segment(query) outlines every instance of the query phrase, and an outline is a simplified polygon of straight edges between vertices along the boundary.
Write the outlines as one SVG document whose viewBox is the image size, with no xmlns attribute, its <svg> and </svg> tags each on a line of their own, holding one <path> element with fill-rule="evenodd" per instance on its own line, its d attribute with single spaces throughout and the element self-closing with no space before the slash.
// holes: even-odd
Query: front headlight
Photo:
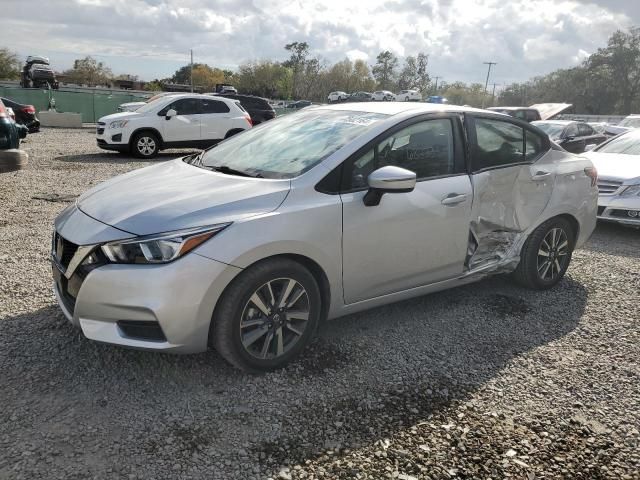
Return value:
<svg viewBox="0 0 640 480">
<path fill-rule="evenodd" d="M 640 196 L 640 184 L 636 185 L 632 185 L 627 187 L 626 189 L 621 192 L 620 196 L 626 197 L 635 196 Z"/>
<path fill-rule="evenodd" d="M 205 227 L 169 232 L 162 234 L 139 237 L 129 240 L 109 243 L 101 246 L 101 250 L 112 263 L 137 264 L 148 264 L 167 263 L 179 258 L 214 236 L 231 224 L 226 223 Z"/>
<path fill-rule="evenodd" d="M 127 120 L 120 120 L 118 121 L 114 121 L 109 124 L 109 129 L 123 128 L 127 125 L 129 121 Z"/>
</svg>

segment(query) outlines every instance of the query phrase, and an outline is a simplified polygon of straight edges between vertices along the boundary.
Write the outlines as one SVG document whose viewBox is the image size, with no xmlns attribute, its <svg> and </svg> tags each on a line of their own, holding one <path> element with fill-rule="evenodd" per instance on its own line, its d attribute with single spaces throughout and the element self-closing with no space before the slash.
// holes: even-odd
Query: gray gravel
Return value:
<svg viewBox="0 0 640 480">
<path fill-rule="evenodd" d="M 0 479 L 179 478 L 188 479 L 314 478 L 425 479 L 429 478 L 620 479 L 640 478 L 640 231 L 601 224 L 585 249 L 577 251 L 565 281 L 549 292 L 532 292 L 514 287 L 507 277 L 494 279 L 347 317 L 327 324 L 304 358 L 282 371 L 262 376 L 248 376 L 229 367 L 215 352 L 183 357 L 134 351 L 93 343 L 68 324 L 53 302 L 48 255 L 52 219 L 66 204 L 88 187 L 119 173 L 149 164 L 114 153 L 99 152 L 90 131 L 48 130 L 29 136 L 24 146 L 32 162 L 27 170 L 0 177 Z"/>
</svg>

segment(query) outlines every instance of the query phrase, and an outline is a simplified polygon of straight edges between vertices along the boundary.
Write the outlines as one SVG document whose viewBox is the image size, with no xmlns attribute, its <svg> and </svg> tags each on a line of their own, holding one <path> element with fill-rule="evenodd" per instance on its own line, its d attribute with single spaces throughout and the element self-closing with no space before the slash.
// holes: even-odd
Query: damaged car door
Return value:
<svg viewBox="0 0 640 480">
<path fill-rule="evenodd" d="M 520 251 L 525 239 L 523 234 L 540 216 L 550 200 L 555 179 L 555 170 L 553 161 L 545 162 L 545 154 L 552 148 L 548 137 L 536 129 L 516 120 L 498 118 L 479 114 L 466 114 L 466 124 L 470 149 L 471 175 L 474 195 L 472 207 L 469 240 L 469 247 L 466 265 L 468 272 L 503 270 L 509 271 L 517 265 Z"/>
<path fill-rule="evenodd" d="M 402 123 L 364 147 L 343 163 L 341 197 L 343 205 L 343 272 L 344 298 L 346 303 L 353 303 L 460 276 L 463 272 L 472 199 L 471 183 L 465 165 L 462 125 L 459 115 L 424 115 Z M 378 204 L 370 206 L 365 205 L 365 197 L 370 189 L 367 180 L 372 173 L 387 166 L 394 166 L 415 173 L 416 181 L 413 191 L 383 194 Z"/>
</svg>

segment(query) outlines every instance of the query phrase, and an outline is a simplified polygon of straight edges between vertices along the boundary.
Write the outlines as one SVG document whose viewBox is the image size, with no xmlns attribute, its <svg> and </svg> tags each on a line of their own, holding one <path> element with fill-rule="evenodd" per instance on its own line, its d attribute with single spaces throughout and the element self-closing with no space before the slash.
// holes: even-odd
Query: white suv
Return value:
<svg viewBox="0 0 640 480">
<path fill-rule="evenodd" d="M 396 94 L 396 101 L 422 101 L 422 96 L 418 90 L 408 89 L 410 90 L 403 90 Z"/>
<path fill-rule="evenodd" d="M 327 98 L 329 103 L 342 101 L 346 100 L 349 96 L 350 95 L 345 92 L 341 91 L 336 91 L 330 93 Z"/>
<path fill-rule="evenodd" d="M 396 97 L 391 91 L 385 90 L 381 90 L 379 91 L 375 91 L 372 95 L 372 99 L 375 101 L 395 101 Z"/>
<path fill-rule="evenodd" d="M 252 123 L 249 115 L 237 100 L 195 94 L 182 94 L 158 98 L 133 112 L 117 113 L 100 118 L 97 124 L 97 144 L 102 149 L 129 152 L 138 157 L 147 158 L 155 157 L 161 149 L 185 147 L 206 148 L 237 133 L 252 128 Z"/>
</svg>

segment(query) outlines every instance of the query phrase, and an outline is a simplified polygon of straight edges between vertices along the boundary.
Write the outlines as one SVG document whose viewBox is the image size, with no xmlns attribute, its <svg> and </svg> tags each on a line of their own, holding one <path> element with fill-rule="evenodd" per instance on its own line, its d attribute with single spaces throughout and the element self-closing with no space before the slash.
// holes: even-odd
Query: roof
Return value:
<svg viewBox="0 0 640 480">
<path fill-rule="evenodd" d="M 333 105 L 322 105 L 315 108 L 364 112 L 394 115 L 406 112 L 419 113 L 458 112 L 482 112 L 487 113 L 487 110 L 483 110 L 470 107 L 466 107 L 447 104 L 438 104 L 418 102 L 362 102 L 360 103 L 344 103 Z M 488 113 L 496 114 L 496 112 L 490 112 Z"/>
<path fill-rule="evenodd" d="M 507 111 L 526 110 L 536 110 L 530 107 L 519 107 L 509 106 L 505 106 L 503 107 L 492 107 L 488 108 L 488 110 L 497 111 Z"/>
</svg>

